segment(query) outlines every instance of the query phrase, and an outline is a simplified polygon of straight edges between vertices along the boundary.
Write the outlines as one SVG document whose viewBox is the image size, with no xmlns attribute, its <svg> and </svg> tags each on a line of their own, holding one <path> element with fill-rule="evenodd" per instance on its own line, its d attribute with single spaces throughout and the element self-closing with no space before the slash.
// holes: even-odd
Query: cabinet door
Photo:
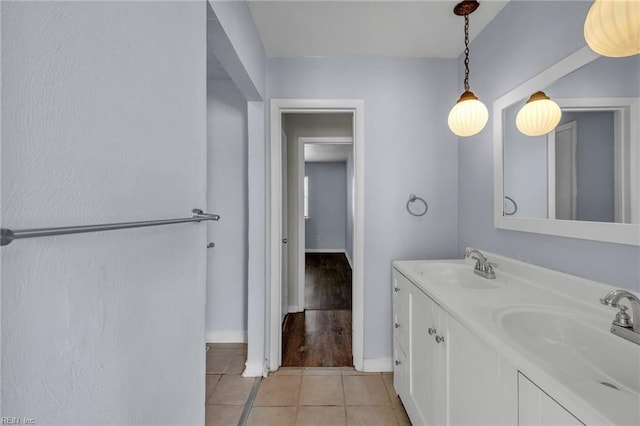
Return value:
<svg viewBox="0 0 640 426">
<path fill-rule="evenodd" d="M 400 274 L 397 270 L 393 269 L 392 275 L 393 309 L 393 342 L 394 364 L 394 387 L 397 393 L 406 405 L 410 399 L 410 387 L 409 389 L 410 366 L 408 357 L 409 351 L 409 309 L 410 311 L 409 295 L 412 285 L 404 276 Z"/>
<path fill-rule="evenodd" d="M 550 397 L 522 374 L 518 372 L 518 426 L 577 426 L 585 425 L 563 407 Z"/>
<path fill-rule="evenodd" d="M 440 425 L 445 424 L 446 390 L 446 346 L 443 341 L 440 345 L 436 341 L 436 335 L 442 336 L 446 329 L 446 324 L 442 322 L 442 311 L 439 306 L 418 289 L 414 287 L 410 296 L 410 322 L 411 326 L 410 335 L 410 380 L 411 398 L 415 411 L 415 418 L 411 419 L 414 424 L 431 425 Z"/>
<path fill-rule="evenodd" d="M 406 402 L 410 398 L 409 383 L 409 363 L 405 354 L 394 340 L 394 363 L 393 370 L 394 374 L 393 378 L 393 382 L 395 390 L 400 399 Z"/>
<path fill-rule="evenodd" d="M 507 363 L 493 350 L 473 334 L 463 325 L 450 315 L 447 322 L 448 326 L 447 345 L 449 376 L 447 392 L 448 396 L 448 417 L 450 425 L 514 425 L 517 421 L 517 370 Z"/>
<path fill-rule="evenodd" d="M 397 271 L 393 269 L 393 328 L 393 335 L 405 353 L 408 353 L 409 349 L 408 345 L 410 328 L 409 323 L 409 312 L 410 308 L 409 301 L 409 295 L 413 286 L 411 282 Z"/>
</svg>

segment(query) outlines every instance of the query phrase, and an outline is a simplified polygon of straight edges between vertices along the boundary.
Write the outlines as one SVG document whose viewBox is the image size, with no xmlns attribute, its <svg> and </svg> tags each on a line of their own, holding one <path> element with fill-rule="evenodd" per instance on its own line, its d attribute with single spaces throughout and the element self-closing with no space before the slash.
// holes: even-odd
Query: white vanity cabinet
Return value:
<svg viewBox="0 0 640 426">
<path fill-rule="evenodd" d="M 600 306 L 599 299 L 615 289 L 609 286 L 492 254 L 485 254 L 500 265 L 493 280 L 474 273 L 474 263 L 469 259 L 393 261 L 393 283 L 401 288 L 394 293 L 393 314 L 401 327 L 394 329 L 393 352 L 397 360 L 395 386 L 413 425 L 520 425 L 525 426 L 577 425 L 640 426 L 640 387 L 636 378 L 640 377 L 640 347 L 608 331 L 616 313 Z"/>
<path fill-rule="evenodd" d="M 394 386 L 404 405 L 413 425 L 457 425 L 468 424 L 515 425 L 517 421 L 517 371 L 502 360 L 499 355 L 480 340 L 418 287 L 394 269 L 393 274 L 394 289 L 399 284 L 399 293 L 404 292 L 408 297 L 394 299 L 394 319 L 408 315 L 408 331 L 404 348 L 399 345 L 402 326 L 394 329 L 394 354 L 395 358 Z"/>
<path fill-rule="evenodd" d="M 553 425 L 574 426 L 585 425 L 558 403 L 549 396 L 526 377 L 518 372 L 518 426 L 549 426 Z"/>
</svg>

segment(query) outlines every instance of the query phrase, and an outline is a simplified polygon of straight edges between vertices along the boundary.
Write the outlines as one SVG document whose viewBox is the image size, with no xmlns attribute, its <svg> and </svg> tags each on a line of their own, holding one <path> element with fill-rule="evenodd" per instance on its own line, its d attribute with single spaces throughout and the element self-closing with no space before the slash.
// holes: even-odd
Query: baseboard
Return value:
<svg viewBox="0 0 640 426">
<path fill-rule="evenodd" d="M 351 259 L 346 250 L 347 249 L 305 249 L 305 253 L 340 253 L 344 254 L 352 270 L 353 270 L 353 264 Z"/>
<path fill-rule="evenodd" d="M 245 364 L 245 369 L 241 376 L 246 377 L 265 377 L 267 376 L 265 368 L 265 363 L 260 361 L 247 361 Z"/>
<path fill-rule="evenodd" d="M 289 313 L 297 313 L 302 312 L 305 310 L 296 305 L 289 305 L 287 311 Z"/>
<path fill-rule="evenodd" d="M 363 372 L 393 372 L 393 359 L 389 357 L 384 358 L 368 359 L 364 359 L 363 366 Z"/>
<path fill-rule="evenodd" d="M 213 331 L 206 332 L 206 343 L 247 343 L 247 331 L 241 330 L 217 330 Z"/>
</svg>

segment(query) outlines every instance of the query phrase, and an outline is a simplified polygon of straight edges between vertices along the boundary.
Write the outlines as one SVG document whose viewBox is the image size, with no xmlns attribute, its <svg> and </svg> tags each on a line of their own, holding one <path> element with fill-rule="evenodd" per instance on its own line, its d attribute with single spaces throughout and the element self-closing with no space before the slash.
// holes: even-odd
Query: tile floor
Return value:
<svg viewBox="0 0 640 426">
<path fill-rule="evenodd" d="M 360 373 L 349 367 L 333 368 L 305 368 L 287 367 L 271 374 L 262 380 L 247 420 L 248 425 L 280 426 L 295 425 L 368 425 L 411 425 L 405 411 L 393 388 L 393 373 Z M 206 367 L 206 426 L 238 425 L 255 380 L 261 379 L 243 378 L 241 374 L 246 357 L 246 345 L 232 344 L 209 344 Z"/>
</svg>

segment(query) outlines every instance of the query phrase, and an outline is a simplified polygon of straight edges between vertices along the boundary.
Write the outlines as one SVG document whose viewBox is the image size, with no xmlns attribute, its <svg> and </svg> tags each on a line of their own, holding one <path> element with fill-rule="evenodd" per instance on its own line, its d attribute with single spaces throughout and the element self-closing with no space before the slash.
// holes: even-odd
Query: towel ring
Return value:
<svg viewBox="0 0 640 426">
<path fill-rule="evenodd" d="M 418 197 L 414 194 L 410 194 L 408 202 L 407 200 L 406 208 L 409 213 L 414 216 L 422 216 L 426 214 L 428 210 L 428 206 L 427 202 L 423 199 L 419 197 Z M 424 209 L 421 213 L 417 213 L 413 212 L 410 208 L 410 204 L 415 202 L 417 200 L 421 201 L 424 205 Z"/>
<path fill-rule="evenodd" d="M 518 207 L 517 204 L 511 197 L 505 196 L 504 198 L 512 203 L 514 208 L 512 212 L 506 212 L 503 207 L 503 213 L 505 216 L 509 216 L 516 215 L 514 214 L 518 211 Z"/>
</svg>

